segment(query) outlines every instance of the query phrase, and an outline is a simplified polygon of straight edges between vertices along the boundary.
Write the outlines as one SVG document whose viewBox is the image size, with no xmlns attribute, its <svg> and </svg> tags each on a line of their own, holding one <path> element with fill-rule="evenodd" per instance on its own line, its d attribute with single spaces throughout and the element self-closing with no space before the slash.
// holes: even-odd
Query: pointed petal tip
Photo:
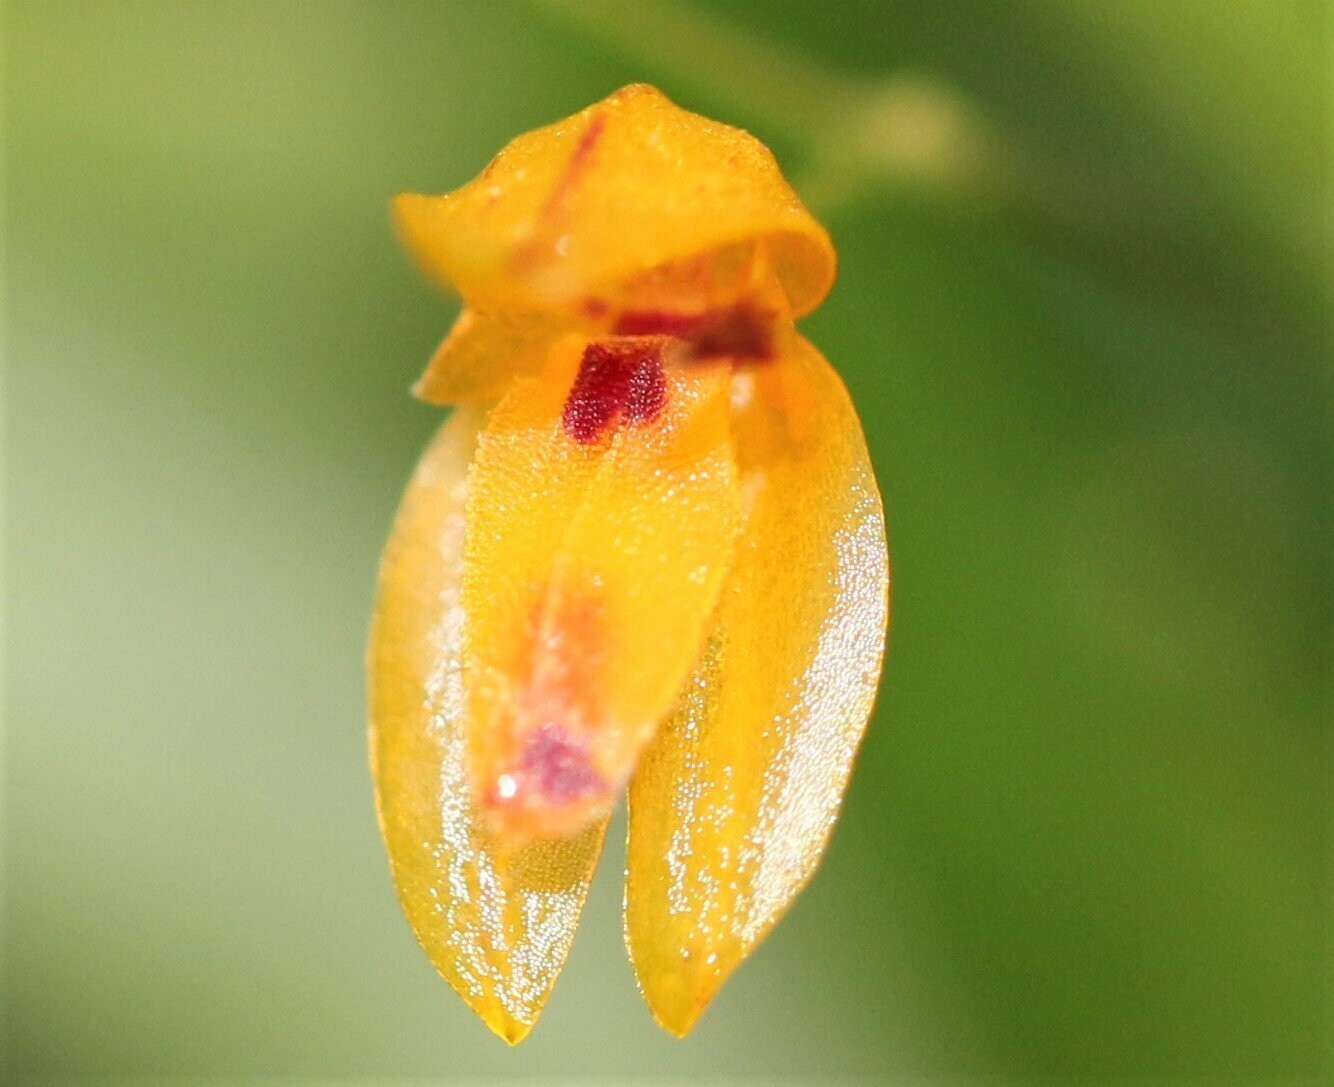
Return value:
<svg viewBox="0 0 1334 1087">
<path fill-rule="evenodd" d="M 637 972 L 641 993 L 656 1023 L 663 1029 L 678 1038 L 683 1038 L 693 1030 L 703 1013 L 710 1005 L 731 973 L 731 969 L 721 970 L 711 967 L 707 970 L 696 970 L 683 963 L 682 968 Z"/>
<path fill-rule="evenodd" d="M 529 1022 L 518 1019 L 495 1000 L 487 999 L 475 1001 L 465 998 L 465 1002 L 469 1008 L 491 1032 L 511 1047 L 516 1046 L 528 1037 L 536 1023 L 537 1013 Z"/>
<path fill-rule="evenodd" d="M 683 1012 L 679 1008 L 672 1013 L 664 1015 L 653 1012 L 654 1019 L 660 1027 L 678 1039 L 683 1039 L 690 1033 L 698 1019 L 701 1009 L 696 1009 Z"/>
<path fill-rule="evenodd" d="M 534 1024 L 530 1023 L 521 1023 L 512 1019 L 507 1018 L 502 1022 L 498 1023 L 488 1022 L 487 1025 L 510 1047 L 516 1046 L 528 1037 Z"/>
<path fill-rule="evenodd" d="M 405 218 L 429 205 L 431 197 L 424 194 L 408 191 L 396 193 L 390 200 L 390 213 L 396 224 L 402 225 Z"/>
<path fill-rule="evenodd" d="M 409 192 L 401 192 L 392 197 L 389 205 L 390 217 L 396 232 L 404 245 L 411 251 L 416 240 L 413 229 L 419 218 L 428 198 L 420 194 Z"/>
<path fill-rule="evenodd" d="M 693 999 L 675 999 L 654 1001 L 646 991 L 644 995 L 655 1022 L 663 1029 L 678 1039 L 685 1038 L 694 1028 L 700 1017 L 711 1001 L 713 993 Z"/>
</svg>

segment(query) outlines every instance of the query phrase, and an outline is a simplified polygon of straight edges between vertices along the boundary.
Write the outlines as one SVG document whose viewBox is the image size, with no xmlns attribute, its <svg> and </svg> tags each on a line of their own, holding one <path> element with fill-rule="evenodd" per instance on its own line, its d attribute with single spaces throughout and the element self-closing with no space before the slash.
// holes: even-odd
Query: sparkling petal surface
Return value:
<svg viewBox="0 0 1334 1087">
<path fill-rule="evenodd" d="M 471 780 L 495 827 L 516 839 L 569 834 L 611 809 L 647 740 L 669 711 L 696 658 L 731 556 L 740 515 L 729 415 L 729 378 L 726 366 L 667 366 L 662 400 L 579 440 L 567 431 L 566 408 L 588 343 L 574 336 L 558 346 L 540 379 L 518 379 L 488 419 L 470 481 L 463 603 L 468 618 L 464 678 L 473 717 L 489 724 L 471 735 Z M 626 413 L 638 403 L 631 389 Z"/>
<path fill-rule="evenodd" d="M 640 984 L 657 1020 L 674 1033 L 685 1034 L 734 968 L 756 947 L 814 872 L 832 830 L 878 684 L 888 612 L 888 560 L 882 509 L 860 425 L 839 379 L 815 349 L 799 339 L 792 353 L 768 369 L 738 376 L 736 426 L 746 521 L 701 660 L 671 717 L 646 752 L 630 788 L 626 939 Z"/>
<path fill-rule="evenodd" d="M 534 1024 L 566 958 L 605 830 L 601 821 L 571 840 L 535 843 L 519 849 L 503 849 L 484 827 L 471 798 L 465 767 L 467 721 L 461 680 L 462 570 L 468 466 L 474 455 L 481 414 L 460 408 L 443 427 L 417 466 L 383 557 L 369 651 L 371 716 L 370 745 L 379 817 L 400 902 L 415 933 L 436 968 L 492 1030 L 512 1044 L 522 1039 Z"/>
<path fill-rule="evenodd" d="M 815 308 L 833 284 L 835 258 L 829 238 L 785 182 L 771 153 L 749 134 L 680 109 L 652 87 L 631 85 L 570 118 L 514 139 L 471 184 L 445 196 L 400 195 L 393 206 L 400 235 L 424 269 L 483 311 L 565 309 L 655 268 L 744 242 L 765 239 L 793 310 L 799 316 Z"/>
</svg>

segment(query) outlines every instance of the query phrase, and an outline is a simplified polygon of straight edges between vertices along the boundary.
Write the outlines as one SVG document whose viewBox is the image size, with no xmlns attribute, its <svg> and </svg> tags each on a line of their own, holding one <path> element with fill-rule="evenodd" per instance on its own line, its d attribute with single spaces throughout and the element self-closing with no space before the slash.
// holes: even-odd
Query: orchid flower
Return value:
<svg viewBox="0 0 1334 1087">
<path fill-rule="evenodd" d="M 428 402 L 455 407 L 417 466 L 383 556 L 370 647 L 371 751 L 379 817 L 400 902 L 432 964 L 494 1032 L 514 1044 L 531 1030 L 563 966 L 614 805 L 628 792 L 625 940 L 644 996 L 660 1025 L 681 1036 L 811 878 L 831 833 L 879 681 L 888 613 L 888 559 L 881 503 L 860 424 L 839 377 L 793 325 L 831 289 L 836 261 L 829 237 L 789 188 L 769 151 L 748 134 L 679 109 L 653 88 L 636 84 L 561 122 L 514 139 L 472 183 L 446 196 L 399 195 L 392 206 L 400 237 L 427 274 L 461 293 L 466 306 L 414 391 Z"/>
</svg>

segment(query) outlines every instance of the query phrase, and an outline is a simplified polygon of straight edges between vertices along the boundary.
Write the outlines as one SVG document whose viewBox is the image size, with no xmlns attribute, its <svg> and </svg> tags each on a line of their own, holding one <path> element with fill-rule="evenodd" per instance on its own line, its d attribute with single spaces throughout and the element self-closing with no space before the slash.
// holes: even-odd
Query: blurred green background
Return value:
<svg viewBox="0 0 1334 1087">
<path fill-rule="evenodd" d="M 7 323 L 6 1061 L 18 1076 L 428 1077 L 921 1082 L 1321 1080 L 1331 1070 L 1331 688 L 1330 11 L 1300 0 L 936 0 L 605 2 L 17 2 L 5 14 Z M 377 554 L 412 464 L 441 415 L 405 392 L 456 310 L 421 282 L 392 239 L 385 202 L 398 189 L 443 191 L 468 180 L 505 140 L 639 79 L 656 83 L 682 105 L 751 129 L 774 147 L 841 247 L 841 283 L 805 329 L 842 371 L 861 410 L 888 504 L 896 577 L 894 630 L 881 703 L 823 873 L 684 1043 L 653 1027 L 620 947 L 618 849 L 610 849 L 564 977 L 531 1040 L 506 1051 L 434 975 L 398 913 L 378 839 L 364 750 L 362 651 Z"/>
</svg>

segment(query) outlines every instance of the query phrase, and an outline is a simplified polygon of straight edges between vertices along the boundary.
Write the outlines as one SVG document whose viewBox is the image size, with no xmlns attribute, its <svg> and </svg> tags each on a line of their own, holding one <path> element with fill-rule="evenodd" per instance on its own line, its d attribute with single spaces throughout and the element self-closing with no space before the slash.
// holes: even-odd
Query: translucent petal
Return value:
<svg viewBox="0 0 1334 1087">
<path fill-rule="evenodd" d="M 587 346 L 573 337 L 559 345 L 541 379 L 518 379 L 489 417 L 471 477 L 464 589 L 467 616 L 465 684 L 474 717 L 489 724 L 472 735 L 473 786 L 497 828 L 517 839 L 569 834 L 611 809 L 629 777 L 643 745 L 667 713 L 694 662 L 730 558 L 740 518 L 728 413 L 728 369 L 724 366 L 666 366 L 655 418 L 615 422 L 578 440 L 569 433 L 567 409 Z"/>
<path fill-rule="evenodd" d="M 814 348 L 799 339 L 791 354 L 769 368 L 737 376 L 737 438 L 746 520 L 702 657 L 672 716 L 651 743 L 630 786 L 626 940 L 642 989 L 659 1023 L 677 1034 L 685 1034 L 731 972 L 768 932 L 815 870 L 833 827 L 878 684 L 888 613 L 888 561 L 882 508 L 860 425 L 839 378 Z"/>
<path fill-rule="evenodd" d="M 428 272 L 482 310 L 568 309 L 652 269 L 741 243 L 765 240 L 793 311 L 799 316 L 815 308 L 832 285 L 836 261 L 827 233 L 810 215 L 783 178 L 770 152 L 749 134 L 680 109 L 651 86 L 630 85 L 573 117 L 516 138 L 469 184 L 445 196 L 400 195 L 394 203 L 395 218 L 404 243 Z"/>
<path fill-rule="evenodd" d="M 414 394 L 425 401 L 441 405 L 495 403 L 512 377 L 537 374 L 545 364 L 552 343 L 561 331 L 558 323 L 549 313 L 481 314 L 465 308 L 430 361 L 426 370 L 413 389 Z"/>
<path fill-rule="evenodd" d="M 492 1030 L 512 1044 L 522 1039 L 534 1024 L 566 958 L 606 826 L 598 822 L 572 840 L 537 843 L 518 850 L 501 850 L 482 824 L 471 799 L 465 768 L 466 726 L 461 679 L 461 585 L 467 470 L 474 453 L 481 415 L 462 408 L 441 429 L 417 467 L 383 557 L 369 650 L 371 723 L 370 748 L 380 821 L 400 902 L 417 937 L 436 968 Z"/>
</svg>

